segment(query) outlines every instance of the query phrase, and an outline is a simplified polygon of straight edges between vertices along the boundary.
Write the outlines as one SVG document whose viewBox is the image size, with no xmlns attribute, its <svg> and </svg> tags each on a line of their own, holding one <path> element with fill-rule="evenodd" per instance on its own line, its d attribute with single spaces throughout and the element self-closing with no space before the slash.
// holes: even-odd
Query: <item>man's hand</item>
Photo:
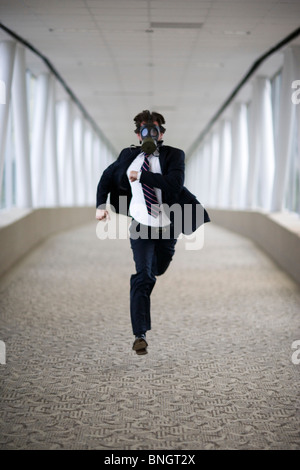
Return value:
<svg viewBox="0 0 300 470">
<path fill-rule="evenodd" d="M 107 210 L 97 209 L 96 210 L 96 219 L 101 220 L 99 221 L 104 220 L 102 221 L 110 220 L 110 216 L 108 211 Z"/>
<path fill-rule="evenodd" d="M 138 171 L 130 171 L 129 176 L 129 180 L 132 182 L 136 181 L 138 176 Z"/>
</svg>

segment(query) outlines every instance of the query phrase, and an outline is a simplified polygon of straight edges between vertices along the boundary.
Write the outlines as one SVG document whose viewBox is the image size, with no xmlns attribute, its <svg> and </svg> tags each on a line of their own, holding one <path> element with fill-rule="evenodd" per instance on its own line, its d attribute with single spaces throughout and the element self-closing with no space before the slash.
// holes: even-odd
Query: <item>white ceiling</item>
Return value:
<svg viewBox="0 0 300 470">
<path fill-rule="evenodd" d="M 207 123 L 257 58 L 297 28 L 300 22 L 300 0 L 0 0 L 0 22 L 27 40 L 49 59 L 117 150 L 136 142 L 136 136 L 133 132 L 133 117 L 143 109 L 157 110 L 166 117 L 165 143 L 187 150 Z M 282 54 L 278 54 L 259 73 L 275 73 L 280 66 Z M 43 65 L 28 52 L 28 65 L 37 73 L 43 70 Z M 0 41 L 8 36 L 0 31 Z M 300 44 L 299 37 L 294 43 Z"/>
</svg>

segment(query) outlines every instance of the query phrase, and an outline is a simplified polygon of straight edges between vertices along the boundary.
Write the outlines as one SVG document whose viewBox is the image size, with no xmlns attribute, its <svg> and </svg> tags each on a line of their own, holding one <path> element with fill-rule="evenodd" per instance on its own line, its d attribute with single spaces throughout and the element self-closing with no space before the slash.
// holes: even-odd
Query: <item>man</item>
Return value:
<svg viewBox="0 0 300 470">
<path fill-rule="evenodd" d="M 179 149 L 163 145 L 163 140 L 165 119 L 161 114 L 144 110 L 134 118 L 136 127 L 135 131 L 142 146 L 123 149 L 117 160 L 105 170 L 99 182 L 97 190 L 97 202 L 96 219 L 101 220 L 109 219 L 109 214 L 105 206 L 109 193 L 111 205 L 115 208 L 116 212 L 128 214 L 133 218 L 129 229 L 131 246 L 136 269 L 136 273 L 131 276 L 130 283 L 130 311 L 133 334 L 135 335 L 133 350 L 139 355 L 147 354 L 146 332 L 151 329 L 150 298 L 157 276 L 162 275 L 168 267 L 173 257 L 179 232 L 192 233 L 201 223 L 210 221 L 208 215 L 196 199 L 184 186 L 184 152 Z M 201 221 L 195 221 L 193 217 L 187 229 L 182 226 L 181 209 L 185 203 L 193 207 L 197 204 L 202 208 L 204 217 Z M 173 212 L 167 210 L 177 203 L 180 210 L 180 224 L 176 223 Z M 126 198 L 126 208 L 121 209 L 120 200 L 122 196 Z"/>
</svg>

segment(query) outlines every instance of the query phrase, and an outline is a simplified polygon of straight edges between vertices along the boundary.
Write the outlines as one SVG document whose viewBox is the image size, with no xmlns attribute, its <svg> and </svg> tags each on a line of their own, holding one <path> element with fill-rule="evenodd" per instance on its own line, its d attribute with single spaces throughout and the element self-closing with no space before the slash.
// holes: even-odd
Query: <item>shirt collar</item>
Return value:
<svg viewBox="0 0 300 470">
<path fill-rule="evenodd" d="M 149 157 L 153 156 L 155 157 L 159 157 L 160 154 L 158 149 L 156 149 L 153 153 L 148 156 Z M 143 156 L 144 154 L 144 152 L 142 152 L 138 155 Z"/>
</svg>

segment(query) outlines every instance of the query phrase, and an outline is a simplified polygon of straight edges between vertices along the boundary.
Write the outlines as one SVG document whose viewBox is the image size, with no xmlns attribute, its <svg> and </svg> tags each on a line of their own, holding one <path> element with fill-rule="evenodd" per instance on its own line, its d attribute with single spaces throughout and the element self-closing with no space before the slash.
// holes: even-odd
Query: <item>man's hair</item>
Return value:
<svg viewBox="0 0 300 470">
<path fill-rule="evenodd" d="M 151 123 L 155 122 L 154 121 L 158 122 L 160 129 L 161 133 L 165 133 L 166 129 L 161 124 L 165 124 L 165 120 L 163 116 L 159 113 L 154 111 L 152 113 L 148 110 L 143 110 L 141 113 L 137 114 L 133 120 L 134 120 L 136 127 L 135 131 L 134 132 L 138 134 L 140 131 L 141 126 L 142 122 Z"/>
</svg>

